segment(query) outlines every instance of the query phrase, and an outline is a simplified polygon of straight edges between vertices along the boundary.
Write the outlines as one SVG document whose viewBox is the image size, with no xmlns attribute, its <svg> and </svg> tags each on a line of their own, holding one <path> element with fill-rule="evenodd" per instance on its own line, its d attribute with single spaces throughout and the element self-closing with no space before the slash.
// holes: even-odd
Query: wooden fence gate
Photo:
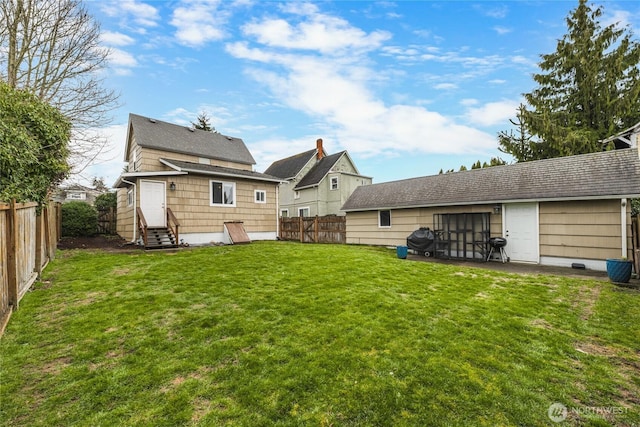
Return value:
<svg viewBox="0 0 640 427">
<path fill-rule="evenodd" d="M 98 211 L 98 234 L 116 235 L 116 210 L 111 207 L 110 208 L 100 209 Z"/>
<path fill-rule="evenodd" d="M 281 240 L 298 241 L 304 243 L 335 243 L 342 244 L 346 243 L 346 217 L 333 215 L 321 217 L 286 217 L 280 218 L 280 229 L 279 236 Z"/>
</svg>

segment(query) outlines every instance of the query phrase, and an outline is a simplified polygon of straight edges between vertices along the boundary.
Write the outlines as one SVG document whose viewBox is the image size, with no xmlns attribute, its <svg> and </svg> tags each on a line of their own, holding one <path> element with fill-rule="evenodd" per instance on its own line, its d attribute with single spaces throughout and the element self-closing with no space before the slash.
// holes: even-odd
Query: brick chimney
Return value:
<svg viewBox="0 0 640 427">
<path fill-rule="evenodd" d="M 320 137 L 316 142 L 317 158 L 317 160 L 321 160 L 323 157 L 324 156 L 323 151 L 323 141 Z"/>
</svg>

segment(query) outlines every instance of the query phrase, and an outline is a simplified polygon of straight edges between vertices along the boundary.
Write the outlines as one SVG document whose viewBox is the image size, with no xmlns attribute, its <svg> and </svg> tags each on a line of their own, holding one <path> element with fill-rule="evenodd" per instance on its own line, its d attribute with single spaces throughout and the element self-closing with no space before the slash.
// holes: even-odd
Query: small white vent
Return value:
<svg viewBox="0 0 640 427">
<path fill-rule="evenodd" d="M 151 118 L 147 119 L 149 120 L 149 122 L 153 123 L 157 123 L 157 121 L 155 119 Z"/>
</svg>

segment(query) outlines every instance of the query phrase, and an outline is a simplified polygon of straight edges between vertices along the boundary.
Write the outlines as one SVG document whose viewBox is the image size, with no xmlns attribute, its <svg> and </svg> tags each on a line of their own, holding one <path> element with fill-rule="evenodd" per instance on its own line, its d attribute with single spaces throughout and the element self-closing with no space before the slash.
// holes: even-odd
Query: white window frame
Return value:
<svg viewBox="0 0 640 427">
<path fill-rule="evenodd" d="M 339 188 L 339 177 L 337 176 L 335 176 L 330 178 L 330 190 L 338 190 Z"/>
<path fill-rule="evenodd" d="M 265 204 L 266 202 L 266 190 L 254 190 L 254 202 L 256 203 Z"/>
<path fill-rule="evenodd" d="M 66 199 L 69 200 L 86 200 L 86 194 L 85 192 L 75 191 L 68 191 L 66 195 Z"/>
<path fill-rule="evenodd" d="M 133 206 L 134 201 L 133 194 L 133 189 L 129 189 L 127 192 L 127 207 L 129 207 Z"/>
<path fill-rule="evenodd" d="M 236 192 L 236 183 L 227 181 L 215 180 L 210 180 L 209 190 L 210 200 L 210 206 L 221 207 L 236 207 L 236 199 L 237 201 Z M 231 187 L 232 195 L 232 203 L 224 203 L 224 201 L 221 203 L 214 203 L 213 187 L 214 183 L 218 183 L 222 185 L 223 196 L 225 192 L 225 187 Z"/>
<path fill-rule="evenodd" d="M 381 210 L 379 211 L 378 212 L 378 227 L 381 228 L 391 228 L 392 220 L 391 210 Z M 388 212 L 389 220 L 389 224 L 387 225 L 383 225 L 381 220 L 382 218 L 381 217 L 383 212 Z"/>
<path fill-rule="evenodd" d="M 289 209 L 281 209 L 280 212 L 280 216 L 283 217 L 289 217 Z"/>
<path fill-rule="evenodd" d="M 309 217 L 310 215 L 310 207 L 301 207 L 299 208 L 298 209 L 298 216 L 303 217 Z M 307 213 L 307 215 L 301 214 L 301 211 L 306 211 Z"/>
</svg>

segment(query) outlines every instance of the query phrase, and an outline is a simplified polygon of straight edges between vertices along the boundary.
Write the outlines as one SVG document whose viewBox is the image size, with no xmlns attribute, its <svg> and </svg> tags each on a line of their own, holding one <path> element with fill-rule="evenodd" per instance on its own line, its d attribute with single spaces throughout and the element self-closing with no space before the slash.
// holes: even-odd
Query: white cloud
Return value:
<svg viewBox="0 0 640 427">
<path fill-rule="evenodd" d="M 97 129 L 89 130 L 90 133 L 104 136 L 108 142 L 105 148 L 97 158 L 78 176 L 72 176 L 72 180 L 77 177 L 82 178 L 89 183 L 92 177 L 104 178 L 107 186 L 113 185 L 122 171 L 124 164 L 124 152 L 127 130 L 127 124 L 119 124 Z"/>
<path fill-rule="evenodd" d="M 156 27 L 160 18 L 158 10 L 154 7 L 146 3 L 139 2 L 134 0 L 121 0 L 123 1 L 105 2 L 101 4 L 103 12 L 112 17 L 119 17 L 126 21 L 131 18 L 137 26 L 147 27 Z"/>
<path fill-rule="evenodd" d="M 470 127 L 458 124 L 449 118 L 420 106 L 397 104 L 387 105 L 369 89 L 368 84 L 376 74 L 376 70 L 362 65 L 369 62 L 363 51 L 379 47 L 388 36 L 378 32 L 366 33 L 341 19 L 324 16 L 320 25 L 316 20 L 318 16 L 314 11 L 307 21 L 294 25 L 282 19 L 256 21 L 244 27 L 247 36 L 253 37 L 261 46 L 252 48 L 247 41 L 226 44 L 227 51 L 234 57 L 257 62 L 246 73 L 267 87 L 284 104 L 318 119 L 336 138 L 343 147 L 362 156 L 382 154 L 393 155 L 400 151 L 430 153 L 458 153 L 479 152 L 495 147 L 493 136 Z M 279 151 L 266 149 L 263 145 L 255 150 L 254 155 L 274 160 L 279 157 L 268 153 Z M 304 54 L 293 54 L 290 49 L 298 47 L 308 49 Z M 286 142 L 288 155 L 296 150 Z M 310 148 L 310 141 L 305 139 L 303 151 Z M 273 145 L 283 146 L 283 141 L 273 141 Z M 269 70 L 259 65 L 269 64 Z M 450 84 L 441 88 L 456 88 Z M 343 40 L 348 35 L 353 37 L 349 40 Z M 274 71 L 274 66 L 281 70 Z"/>
<path fill-rule="evenodd" d="M 458 87 L 456 84 L 452 83 L 440 83 L 433 86 L 435 90 L 454 90 L 458 88 Z"/>
<path fill-rule="evenodd" d="M 137 61 L 134 56 L 127 52 L 123 50 L 116 48 L 110 48 L 109 61 L 112 66 L 119 67 L 135 67 L 138 65 Z"/>
<path fill-rule="evenodd" d="M 500 35 L 508 34 L 508 33 L 512 32 L 512 29 L 500 26 L 496 26 L 492 28 L 494 29 L 493 30 Z"/>
<path fill-rule="evenodd" d="M 225 35 L 223 30 L 228 14 L 221 10 L 217 1 L 196 1 L 184 0 L 180 6 L 174 9 L 170 24 L 176 27 L 175 37 L 180 44 L 192 47 L 199 47 L 209 42 L 223 39 Z"/>
<path fill-rule="evenodd" d="M 509 10 L 507 6 L 486 7 L 487 4 L 477 5 L 473 7 L 480 12 L 485 15 L 493 18 L 500 19 L 505 18 L 508 14 Z"/>
<path fill-rule="evenodd" d="M 623 10 L 613 10 L 608 13 L 605 9 L 605 13 L 601 23 L 603 27 L 611 25 L 617 25 L 618 28 L 623 28 L 631 24 L 631 20 L 632 16 L 631 12 Z"/>
<path fill-rule="evenodd" d="M 100 37 L 101 41 L 107 45 L 114 46 L 125 46 L 133 44 L 135 40 L 131 37 L 123 33 L 106 31 L 106 32 L 101 33 Z"/>
<path fill-rule="evenodd" d="M 246 24 L 242 27 L 244 34 L 251 37 L 255 37 L 256 41 L 269 47 L 317 51 L 323 54 L 329 54 L 333 55 L 342 53 L 345 49 L 368 50 L 377 48 L 385 41 L 392 37 L 389 32 L 383 31 L 375 31 L 368 34 L 358 28 L 352 26 L 344 19 L 324 14 L 317 13 L 317 8 L 314 4 L 302 9 L 304 5 L 298 5 L 294 3 L 289 3 L 287 9 L 296 8 L 298 13 L 303 13 L 308 16 L 308 20 L 302 22 L 295 26 L 283 19 L 266 19 Z"/>
<path fill-rule="evenodd" d="M 508 120 L 514 118 L 516 115 L 517 109 L 520 104 L 520 101 L 508 100 L 501 100 L 503 101 L 491 102 L 476 108 L 469 108 L 466 113 L 466 116 L 470 122 L 482 126 L 491 126 L 503 123 L 508 126 Z"/>
</svg>

